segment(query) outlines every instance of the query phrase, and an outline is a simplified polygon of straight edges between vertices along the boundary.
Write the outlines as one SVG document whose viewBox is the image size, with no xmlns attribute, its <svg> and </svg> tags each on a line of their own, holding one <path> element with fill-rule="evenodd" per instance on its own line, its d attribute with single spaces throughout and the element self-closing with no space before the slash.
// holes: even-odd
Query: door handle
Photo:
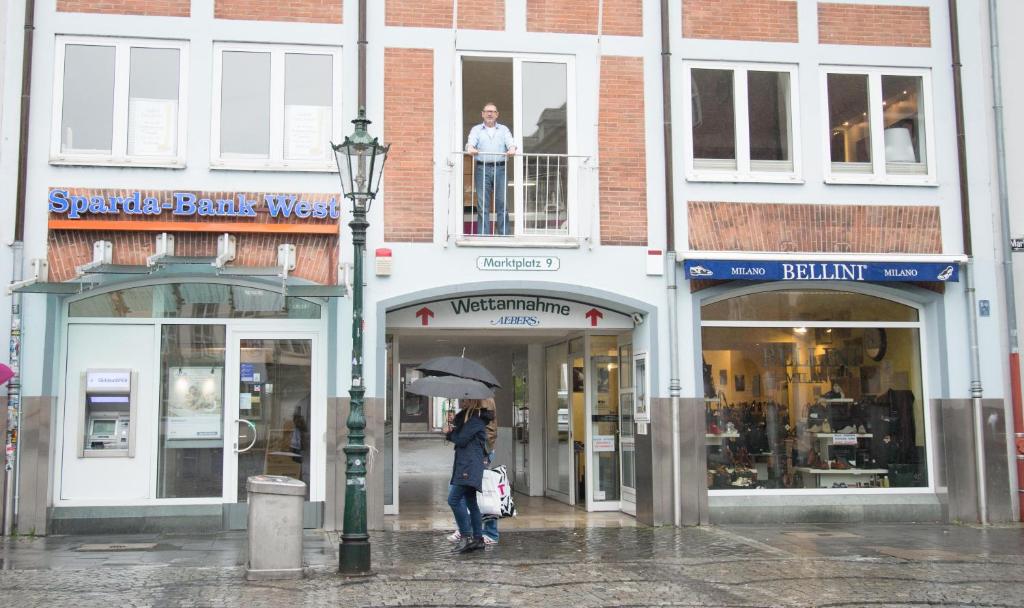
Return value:
<svg viewBox="0 0 1024 608">
<path fill-rule="evenodd" d="M 237 442 L 236 445 L 236 453 L 243 453 L 249 451 L 255 444 L 257 440 L 257 430 L 255 424 L 248 420 L 244 419 L 238 419 L 235 421 L 236 425 L 240 422 L 244 422 L 251 428 L 253 436 L 251 443 L 243 449 L 237 449 Z"/>
</svg>

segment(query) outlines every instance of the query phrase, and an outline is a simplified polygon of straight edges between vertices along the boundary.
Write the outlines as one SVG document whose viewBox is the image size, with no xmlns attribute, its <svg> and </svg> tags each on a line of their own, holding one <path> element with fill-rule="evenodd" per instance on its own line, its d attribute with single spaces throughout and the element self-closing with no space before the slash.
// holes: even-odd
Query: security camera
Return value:
<svg viewBox="0 0 1024 608">
<path fill-rule="evenodd" d="M 639 325 L 643 322 L 644 318 L 643 314 L 638 312 L 634 312 L 631 316 L 633 321 L 635 325 Z"/>
</svg>

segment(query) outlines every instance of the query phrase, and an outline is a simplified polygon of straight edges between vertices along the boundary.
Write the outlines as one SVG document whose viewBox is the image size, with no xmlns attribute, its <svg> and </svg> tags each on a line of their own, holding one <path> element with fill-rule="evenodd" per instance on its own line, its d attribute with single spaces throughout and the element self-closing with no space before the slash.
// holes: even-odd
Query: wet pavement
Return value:
<svg viewBox="0 0 1024 608">
<path fill-rule="evenodd" d="M 307 576 L 302 580 L 244 582 L 245 533 L 235 532 L 204 536 L 154 535 L 18 538 L 0 540 L 0 597 L 4 606 L 240 606 L 571 606 L 575 608 L 624 606 L 1024 606 L 1024 528 L 894 524 L 859 525 L 734 526 L 680 529 L 664 528 L 606 528 L 506 531 L 498 545 L 468 556 L 452 555 L 449 544 L 437 530 L 372 533 L 374 576 L 349 580 L 336 574 L 336 534 L 308 530 L 304 540 Z M 89 547 L 101 543 L 119 543 L 120 548 Z"/>
</svg>

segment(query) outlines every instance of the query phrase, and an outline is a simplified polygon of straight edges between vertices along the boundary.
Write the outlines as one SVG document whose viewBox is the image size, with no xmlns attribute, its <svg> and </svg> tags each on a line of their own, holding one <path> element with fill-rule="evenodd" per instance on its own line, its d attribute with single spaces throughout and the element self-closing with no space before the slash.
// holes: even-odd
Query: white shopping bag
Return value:
<svg viewBox="0 0 1024 608">
<path fill-rule="evenodd" d="M 482 515 L 487 515 L 500 516 L 502 513 L 502 496 L 499 487 L 501 483 L 501 474 L 496 471 L 485 469 L 483 473 L 482 486 L 482 492 L 478 492 L 477 497 L 478 506 Z"/>
</svg>

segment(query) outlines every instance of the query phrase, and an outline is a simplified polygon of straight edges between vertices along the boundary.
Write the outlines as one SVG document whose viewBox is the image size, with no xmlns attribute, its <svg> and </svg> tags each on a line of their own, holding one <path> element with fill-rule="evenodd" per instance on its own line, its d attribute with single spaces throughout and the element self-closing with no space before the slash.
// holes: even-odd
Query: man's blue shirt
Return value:
<svg viewBox="0 0 1024 608">
<path fill-rule="evenodd" d="M 489 162 L 503 161 L 506 157 L 506 152 L 516 144 L 509 129 L 500 123 L 496 123 L 493 133 L 489 133 L 484 123 L 480 123 L 472 128 L 467 139 L 467 148 L 474 147 L 480 152 L 476 157 L 476 161 Z"/>
</svg>

